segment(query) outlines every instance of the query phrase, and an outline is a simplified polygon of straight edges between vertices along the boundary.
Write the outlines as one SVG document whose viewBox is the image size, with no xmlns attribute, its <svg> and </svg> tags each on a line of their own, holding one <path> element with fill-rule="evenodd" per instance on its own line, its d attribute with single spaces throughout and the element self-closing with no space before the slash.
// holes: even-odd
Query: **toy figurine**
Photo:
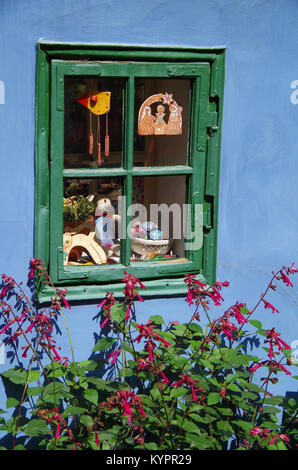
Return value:
<svg viewBox="0 0 298 470">
<path fill-rule="evenodd" d="M 138 119 L 138 131 L 139 135 L 177 135 L 182 133 L 182 114 L 183 108 L 176 103 L 173 98 L 173 95 L 166 92 L 163 94 L 161 93 L 150 96 L 144 101 L 139 110 Z M 155 116 L 152 116 L 151 104 L 158 103 Z M 168 108 L 170 114 L 169 115 L 167 124 L 164 119 L 165 115 L 165 104 Z"/>
<path fill-rule="evenodd" d="M 101 198 L 98 202 L 95 212 L 96 222 L 96 226 L 95 231 L 96 237 L 99 241 L 99 243 L 106 253 L 107 257 L 111 257 L 114 253 L 115 254 L 119 252 L 119 244 L 115 244 L 114 240 L 115 238 L 115 222 L 120 222 L 120 216 L 116 214 L 110 200 L 107 198 Z"/>
<path fill-rule="evenodd" d="M 106 124 L 105 147 L 105 156 L 109 156 L 109 148 L 110 146 L 108 130 L 108 113 L 110 109 L 110 100 L 111 92 L 107 91 L 102 92 L 93 92 L 85 94 L 76 100 L 88 108 L 90 112 L 89 121 L 89 154 L 92 155 L 93 151 L 94 143 L 92 125 L 92 116 L 93 114 L 97 116 L 97 153 L 98 165 L 101 166 L 101 149 L 100 126 L 100 115 L 106 114 Z"/>
</svg>

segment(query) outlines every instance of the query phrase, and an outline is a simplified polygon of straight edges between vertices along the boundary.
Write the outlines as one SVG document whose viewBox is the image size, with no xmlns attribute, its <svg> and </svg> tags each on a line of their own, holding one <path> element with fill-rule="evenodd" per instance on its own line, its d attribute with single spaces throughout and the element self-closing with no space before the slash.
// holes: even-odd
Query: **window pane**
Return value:
<svg viewBox="0 0 298 470">
<path fill-rule="evenodd" d="M 123 181 L 119 178 L 104 178 L 100 179 L 64 179 L 63 220 L 64 231 L 63 235 L 64 261 L 64 265 L 90 265 L 94 264 L 101 265 L 119 263 L 120 259 L 120 249 L 119 232 L 120 228 L 119 211 L 119 198 L 122 194 Z"/>
<path fill-rule="evenodd" d="M 190 90 L 191 82 L 189 79 L 176 79 L 138 78 L 135 82 L 135 128 L 134 151 L 134 166 L 187 165 L 188 141 L 188 131 Z"/>
<path fill-rule="evenodd" d="M 180 175 L 178 176 L 169 176 L 137 177 L 133 178 L 133 200 L 131 230 L 131 261 L 145 261 L 174 262 L 184 259 L 183 209 L 185 202 L 185 194 L 187 181 L 186 176 Z"/>
<path fill-rule="evenodd" d="M 65 84 L 64 142 L 64 168 L 96 168 L 117 167 L 121 166 L 122 156 L 122 138 L 123 104 L 124 79 L 118 78 L 65 77 Z"/>
</svg>

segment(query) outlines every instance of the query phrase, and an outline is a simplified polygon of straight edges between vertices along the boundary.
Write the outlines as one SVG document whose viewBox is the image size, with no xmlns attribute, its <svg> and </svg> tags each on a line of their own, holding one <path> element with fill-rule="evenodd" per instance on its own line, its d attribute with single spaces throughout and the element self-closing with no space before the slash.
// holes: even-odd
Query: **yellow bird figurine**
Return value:
<svg viewBox="0 0 298 470">
<path fill-rule="evenodd" d="M 102 164 L 101 163 L 101 152 L 100 129 L 100 115 L 106 114 L 106 124 L 105 147 L 105 157 L 109 156 L 109 146 L 108 123 L 108 113 L 110 109 L 110 103 L 111 91 L 105 91 L 101 92 L 89 92 L 78 98 L 76 100 L 89 109 L 90 113 L 89 128 L 89 154 L 92 155 L 93 153 L 93 143 L 92 120 L 92 114 L 97 115 L 97 151 L 98 165 Z"/>
</svg>

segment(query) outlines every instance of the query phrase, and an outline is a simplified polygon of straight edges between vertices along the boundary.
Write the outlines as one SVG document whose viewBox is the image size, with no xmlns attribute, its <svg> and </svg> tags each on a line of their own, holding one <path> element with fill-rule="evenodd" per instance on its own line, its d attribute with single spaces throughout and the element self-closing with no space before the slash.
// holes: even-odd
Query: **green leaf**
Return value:
<svg viewBox="0 0 298 470">
<path fill-rule="evenodd" d="M 267 406 L 263 408 L 263 414 L 277 414 L 281 412 L 281 410 L 273 407 L 271 406 Z"/>
<path fill-rule="evenodd" d="M 210 440 L 202 435 L 195 434 L 191 433 L 187 433 L 186 435 L 186 439 L 189 444 L 190 444 L 192 448 L 195 448 L 201 450 L 207 449 L 212 447 L 212 444 Z"/>
<path fill-rule="evenodd" d="M 91 426 L 92 427 L 94 423 L 92 418 L 91 417 L 91 416 L 85 414 L 80 417 L 80 423 L 87 427 Z"/>
<path fill-rule="evenodd" d="M 189 328 L 192 332 L 199 333 L 201 337 L 202 334 L 203 336 L 203 331 L 201 326 L 195 323 L 191 323 L 189 327 Z"/>
<path fill-rule="evenodd" d="M 124 320 L 126 315 L 126 311 L 122 303 L 117 303 L 111 306 L 110 312 L 112 320 L 117 323 L 122 323 Z"/>
<path fill-rule="evenodd" d="M 29 421 L 29 423 L 22 430 L 27 436 L 34 437 L 49 435 L 51 434 L 47 425 L 45 421 L 41 419 L 33 419 Z"/>
<path fill-rule="evenodd" d="M 42 394 L 42 393 L 44 389 L 44 387 L 28 387 L 27 390 L 27 395 L 30 396 L 37 396 L 41 394 Z"/>
<path fill-rule="evenodd" d="M 258 395 L 254 394 L 256 393 L 245 391 L 242 392 L 242 397 L 245 398 L 252 400 L 254 400 L 255 401 L 258 397 Z"/>
<path fill-rule="evenodd" d="M 14 448 L 14 450 L 23 450 L 21 451 L 26 450 L 26 447 L 22 444 L 17 444 Z"/>
<path fill-rule="evenodd" d="M 196 433 L 201 434 L 200 429 L 196 424 L 189 420 L 184 422 L 182 427 L 183 427 L 184 430 L 189 432 L 192 433 Z"/>
<path fill-rule="evenodd" d="M 92 403 L 96 405 L 98 404 L 98 394 L 97 390 L 93 389 L 87 389 L 85 390 L 84 390 L 83 394 L 86 399 L 87 400 Z"/>
<path fill-rule="evenodd" d="M 79 367 L 83 369 L 85 371 L 93 371 L 99 369 L 103 366 L 104 362 L 102 361 L 88 360 L 84 360 L 79 362 Z"/>
<path fill-rule="evenodd" d="M 29 374 L 29 383 L 31 383 L 37 381 L 40 377 L 41 374 L 40 371 L 36 370 L 31 370 Z"/>
<path fill-rule="evenodd" d="M 184 387 L 173 387 L 170 392 L 170 394 L 171 398 L 175 398 L 182 397 L 187 393 L 188 393 L 188 390 Z"/>
<path fill-rule="evenodd" d="M 103 351 L 110 348 L 115 343 L 116 339 L 117 338 L 107 337 L 103 337 L 97 342 L 92 351 L 95 352 L 99 351 Z"/>
<path fill-rule="evenodd" d="M 234 413 L 233 412 L 230 408 L 226 408 L 216 407 L 216 410 L 221 414 L 225 416 L 230 416 Z"/>
<path fill-rule="evenodd" d="M 159 450 L 159 448 L 157 444 L 153 442 L 149 443 L 145 443 L 145 449 L 150 450 Z"/>
<path fill-rule="evenodd" d="M 233 429 L 229 423 L 228 421 L 219 421 L 216 423 L 219 431 L 226 435 L 230 436 L 234 434 L 234 430 Z"/>
<path fill-rule="evenodd" d="M 227 389 L 235 392 L 239 392 L 237 393 L 241 392 L 241 388 L 235 383 L 231 383 L 227 385 Z"/>
<path fill-rule="evenodd" d="M 278 451 L 279 450 L 287 450 L 287 448 L 283 441 L 279 441 L 277 444 Z"/>
<path fill-rule="evenodd" d="M 14 408 L 19 405 L 19 400 L 15 399 L 17 398 L 11 397 L 7 399 L 6 403 L 6 407 L 7 409 L 12 408 Z"/>
<path fill-rule="evenodd" d="M 85 408 L 81 407 L 74 406 L 70 405 L 65 409 L 63 413 L 63 417 L 68 417 L 70 415 L 76 415 L 85 413 L 87 410 Z"/>
<path fill-rule="evenodd" d="M 208 394 L 207 404 L 210 406 L 215 404 L 221 401 L 221 397 L 219 393 L 212 392 Z"/>
<path fill-rule="evenodd" d="M 245 307 L 239 307 L 240 309 L 241 314 L 244 315 L 249 314 L 250 312 L 249 308 Z"/>
<path fill-rule="evenodd" d="M 14 368 L 3 372 L 0 375 L 13 383 L 17 385 L 25 385 L 27 378 L 27 372 L 25 369 L 21 368 Z"/>
<path fill-rule="evenodd" d="M 45 368 L 47 371 L 47 376 L 50 378 L 56 378 L 64 376 L 65 374 L 66 369 L 65 366 L 55 361 L 52 361 L 52 362 L 45 367 Z"/>
<path fill-rule="evenodd" d="M 258 329 L 262 329 L 262 323 L 258 320 L 249 320 L 249 322 L 250 324 Z"/>
<path fill-rule="evenodd" d="M 44 388 L 44 395 L 52 394 L 54 395 L 59 393 L 60 394 L 66 397 L 67 397 L 71 398 L 72 396 L 69 392 L 69 388 L 61 382 L 55 381 L 51 382 Z"/>
<path fill-rule="evenodd" d="M 250 433 L 249 432 L 251 428 L 251 424 L 248 422 L 241 420 L 235 420 L 233 421 L 232 422 L 232 423 L 244 430 L 246 433 Z"/>
<path fill-rule="evenodd" d="M 125 350 L 125 351 L 131 353 L 132 355 L 134 351 L 133 350 L 132 346 L 128 343 L 124 341 L 122 341 L 121 344 L 122 349 Z"/>
<path fill-rule="evenodd" d="M 151 319 L 153 324 L 158 325 L 162 325 L 164 322 L 163 318 L 159 315 L 152 315 L 154 316 L 150 316 L 150 320 Z"/>
</svg>

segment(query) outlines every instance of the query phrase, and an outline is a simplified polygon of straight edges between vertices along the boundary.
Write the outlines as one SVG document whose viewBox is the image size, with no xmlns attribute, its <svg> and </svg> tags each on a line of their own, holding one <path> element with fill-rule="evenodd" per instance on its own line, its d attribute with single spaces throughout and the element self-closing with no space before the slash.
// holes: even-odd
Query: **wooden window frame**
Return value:
<svg viewBox="0 0 298 470">
<path fill-rule="evenodd" d="M 178 295 L 185 293 L 184 273 L 193 273 L 206 282 L 214 282 L 216 275 L 216 264 L 221 131 L 222 118 L 225 59 L 225 48 L 196 49 L 153 47 L 62 44 L 58 43 L 38 42 L 37 49 L 36 123 L 35 256 L 45 262 L 55 286 L 67 288 L 69 300 L 99 299 L 104 296 L 107 290 L 111 290 L 120 297 L 123 289 L 121 282 L 125 270 L 131 272 L 144 281 L 147 288 L 144 294 L 149 296 Z M 162 175 L 186 175 L 188 179 L 186 203 L 203 204 L 203 245 L 201 249 L 187 253 L 188 262 L 165 264 L 149 263 L 129 265 L 130 255 L 130 238 L 121 239 L 122 263 L 116 266 L 64 266 L 62 240 L 63 226 L 63 182 L 65 178 L 94 178 L 120 176 L 124 178 L 124 186 L 128 204 L 132 198 L 132 176 L 158 176 Z M 77 75 L 126 77 L 123 163 L 121 168 L 63 169 L 64 98 L 64 77 Z M 134 77 L 192 78 L 190 127 L 188 165 L 181 165 L 143 168 L 133 166 L 134 92 Z M 40 302 L 48 301 L 52 294 L 50 287 L 37 283 L 37 296 Z"/>
</svg>

